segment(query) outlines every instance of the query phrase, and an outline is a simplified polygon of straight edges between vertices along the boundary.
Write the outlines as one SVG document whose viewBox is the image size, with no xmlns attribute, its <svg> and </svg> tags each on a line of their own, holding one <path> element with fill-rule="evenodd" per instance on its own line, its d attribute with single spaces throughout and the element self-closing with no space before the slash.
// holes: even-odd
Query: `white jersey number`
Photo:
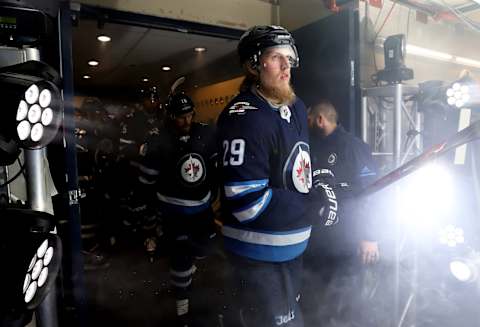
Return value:
<svg viewBox="0 0 480 327">
<path fill-rule="evenodd" d="M 224 151 L 223 158 L 223 166 L 229 166 L 227 165 L 235 166 L 239 166 L 243 164 L 244 160 L 245 141 L 242 139 L 233 139 L 230 143 L 227 139 L 223 141 L 223 147 Z"/>
</svg>

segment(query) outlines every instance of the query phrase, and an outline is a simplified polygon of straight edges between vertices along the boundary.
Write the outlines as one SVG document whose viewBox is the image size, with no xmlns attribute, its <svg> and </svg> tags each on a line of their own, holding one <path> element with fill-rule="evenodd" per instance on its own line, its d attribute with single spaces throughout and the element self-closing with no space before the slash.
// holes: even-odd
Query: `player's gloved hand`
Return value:
<svg viewBox="0 0 480 327">
<path fill-rule="evenodd" d="M 336 180 L 334 175 L 332 171 L 329 169 L 317 169 L 312 172 L 313 187 L 316 188 L 315 184 L 322 183 L 332 185 L 336 185 Z"/>
<path fill-rule="evenodd" d="M 343 200 L 343 199 L 353 195 L 353 190 L 350 184 L 346 182 L 338 182 L 332 171 L 329 169 L 318 169 L 314 170 L 312 174 L 313 180 L 312 184 L 314 189 L 317 188 L 320 183 L 330 185 L 334 191 L 337 198 Z"/>
<path fill-rule="evenodd" d="M 321 219 L 323 226 L 331 226 L 338 223 L 338 201 L 333 185 L 335 185 L 335 178 L 333 173 L 327 169 L 322 169 L 313 171 L 313 186 L 312 191 L 314 199 L 313 207 L 315 208 L 316 213 Z"/>
</svg>

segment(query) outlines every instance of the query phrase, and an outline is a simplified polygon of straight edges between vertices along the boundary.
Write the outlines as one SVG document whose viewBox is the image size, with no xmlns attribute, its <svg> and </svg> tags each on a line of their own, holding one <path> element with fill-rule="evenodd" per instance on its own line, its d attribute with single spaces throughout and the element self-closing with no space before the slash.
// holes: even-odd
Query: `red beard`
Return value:
<svg viewBox="0 0 480 327">
<path fill-rule="evenodd" d="M 289 105 L 293 103 L 296 97 L 296 95 L 290 83 L 286 84 L 279 86 L 266 86 L 262 85 L 259 90 L 270 100 L 276 104 L 285 104 Z"/>
</svg>

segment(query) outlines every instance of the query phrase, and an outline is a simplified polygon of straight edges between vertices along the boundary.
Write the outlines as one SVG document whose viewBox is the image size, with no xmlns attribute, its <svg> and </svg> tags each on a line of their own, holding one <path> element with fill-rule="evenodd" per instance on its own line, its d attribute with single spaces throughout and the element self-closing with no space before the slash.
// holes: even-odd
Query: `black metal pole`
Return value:
<svg viewBox="0 0 480 327">
<path fill-rule="evenodd" d="M 80 209 L 78 199 L 78 188 L 77 163 L 74 130 L 75 129 L 73 99 L 74 90 L 73 79 L 72 36 L 72 25 L 70 5 L 70 1 L 63 1 L 60 5 L 59 23 L 61 70 L 63 81 L 64 113 L 64 131 L 65 157 L 68 198 L 68 244 L 65 244 L 64 260 L 66 269 L 65 273 L 67 286 L 71 287 L 72 302 L 74 313 L 73 319 L 69 323 L 70 326 L 76 325 L 82 327 L 87 326 L 87 317 L 85 283 L 83 264 L 81 234 L 81 224 Z"/>
</svg>

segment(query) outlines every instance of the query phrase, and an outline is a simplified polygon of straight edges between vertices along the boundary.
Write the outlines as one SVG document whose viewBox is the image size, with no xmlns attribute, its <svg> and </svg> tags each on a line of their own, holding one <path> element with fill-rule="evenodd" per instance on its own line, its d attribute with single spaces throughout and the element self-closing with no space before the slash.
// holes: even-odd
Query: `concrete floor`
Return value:
<svg viewBox="0 0 480 327">
<path fill-rule="evenodd" d="M 175 310 L 173 296 L 169 282 L 169 277 L 166 256 L 160 254 L 151 262 L 141 245 L 129 244 L 114 248 L 109 254 L 109 268 L 86 271 L 86 281 L 90 326 L 140 326 L 145 327 L 156 326 L 174 326 Z M 228 304 L 234 300 L 235 294 L 234 290 L 225 291 L 224 286 L 228 284 L 228 271 L 222 263 L 225 259 L 223 254 L 219 249 L 213 256 L 196 261 L 197 270 L 194 276 L 191 303 L 191 311 L 198 326 L 220 326 L 219 317 L 229 310 Z M 216 248 L 221 249 L 220 243 Z"/>
<path fill-rule="evenodd" d="M 141 243 L 132 241 L 132 243 L 115 246 L 109 253 L 109 268 L 86 271 L 86 278 L 89 318 L 89 326 L 112 326 L 167 327 L 174 326 L 175 313 L 173 295 L 169 285 L 167 259 L 160 247 L 158 256 L 151 263 Z M 373 270 L 366 274 L 360 275 L 360 288 L 355 280 L 343 277 L 336 278 L 335 282 L 321 289 L 315 285 L 305 270 L 304 289 L 301 302 L 306 322 L 304 327 L 399 327 L 400 316 L 410 295 L 411 281 L 407 272 L 396 288 L 394 271 L 391 267 L 379 265 L 377 271 Z M 480 315 L 476 308 L 479 296 L 476 291 L 466 293 L 460 288 L 447 289 L 445 282 L 437 282 L 432 278 L 422 278 L 420 273 L 419 282 L 412 305 L 401 326 L 431 327 L 435 326 L 450 327 L 463 327 L 478 326 Z M 194 326 L 211 327 L 228 327 L 221 323 L 221 317 L 227 315 L 231 309 L 230 304 L 235 300 L 236 294 L 228 267 L 219 236 L 213 256 L 195 262 L 198 269 L 194 276 L 193 289 L 190 308 L 195 322 Z M 399 310 L 394 309 L 395 296 L 399 296 Z M 360 304 L 352 307 L 355 299 L 360 299 Z M 395 310 L 398 318 L 394 320 Z"/>
</svg>

